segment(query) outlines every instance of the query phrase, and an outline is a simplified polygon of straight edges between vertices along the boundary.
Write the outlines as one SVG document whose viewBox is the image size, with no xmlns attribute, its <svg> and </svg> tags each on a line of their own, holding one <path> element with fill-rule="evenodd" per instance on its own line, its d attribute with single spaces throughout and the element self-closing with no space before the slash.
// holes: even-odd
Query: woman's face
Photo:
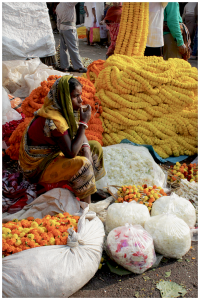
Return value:
<svg viewBox="0 0 200 300">
<path fill-rule="evenodd" d="M 72 94 L 70 94 L 73 107 L 73 110 L 79 110 L 82 105 L 83 100 L 82 99 L 81 97 L 82 93 L 82 88 L 79 84 L 71 93 Z"/>
</svg>

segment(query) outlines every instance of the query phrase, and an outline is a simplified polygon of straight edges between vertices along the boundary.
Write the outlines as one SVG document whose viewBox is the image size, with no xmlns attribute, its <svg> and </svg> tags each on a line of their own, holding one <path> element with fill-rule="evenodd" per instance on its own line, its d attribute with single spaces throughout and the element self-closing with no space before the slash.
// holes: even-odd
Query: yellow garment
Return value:
<svg viewBox="0 0 200 300">
<path fill-rule="evenodd" d="M 73 77 L 70 75 L 65 75 L 56 81 L 52 87 L 51 90 L 46 97 L 43 106 L 37 111 L 36 115 L 49 119 L 53 121 L 58 131 L 63 133 L 69 128 L 69 133 L 71 140 L 77 131 L 77 125 L 74 116 L 73 106 L 71 100 L 69 88 L 69 79 Z"/>
</svg>

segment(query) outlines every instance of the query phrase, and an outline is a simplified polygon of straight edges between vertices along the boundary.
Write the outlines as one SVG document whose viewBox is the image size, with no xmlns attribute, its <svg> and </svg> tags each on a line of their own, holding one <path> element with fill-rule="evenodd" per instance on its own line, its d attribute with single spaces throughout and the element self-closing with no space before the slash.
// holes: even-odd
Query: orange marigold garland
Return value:
<svg viewBox="0 0 200 300">
<path fill-rule="evenodd" d="M 100 72 L 100 71 L 104 69 L 104 66 L 105 60 L 99 60 L 101 59 L 94 61 L 88 66 L 86 76 L 87 74 L 87 79 L 88 79 L 93 83 L 95 84 L 95 82 Z"/>
<path fill-rule="evenodd" d="M 20 221 L 16 219 L 2 224 L 2 252 L 3 256 L 7 256 L 25 250 L 37 247 L 53 245 L 67 245 L 68 234 L 67 230 L 72 227 L 77 233 L 77 225 L 80 217 L 78 216 L 71 215 L 67 212 L 52 216 L 48 215 L 41 219 L 37 218 L 29 217 Z"/>
<path fill-rule="evenodd" d="M 88 128 L 85 133 L 88 140 L 94 140 L 98 141 L 102 146 L 103 144 L 102 140 L 102 136 L 103 130 L 102 123 L 99 117 L 102 111 L 101 103 L 97 97 L 95 95 L 96 91 L 94 86 L 92 82 L 88 79 L 82 77 L 78 77 L 79 82 L 83 85 L 82 96 L 83 104 L 90 104 L 91 108 L 92 108 L 92 112 L 90 121 L 88 123 Z M 90 96 L 90 98 L 87 97 Z"/>
</svg>

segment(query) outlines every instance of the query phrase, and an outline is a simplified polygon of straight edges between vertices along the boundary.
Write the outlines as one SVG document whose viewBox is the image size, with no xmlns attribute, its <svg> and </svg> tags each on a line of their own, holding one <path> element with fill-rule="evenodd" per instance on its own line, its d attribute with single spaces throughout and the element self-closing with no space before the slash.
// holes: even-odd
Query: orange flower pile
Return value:
<svg viewBox="0 0 200 300">
<path fill-rule="evenodd" d="M 41 86 L 40 86 L 32 91 L 28 97 L 23 101 L 21 108 L 26 117 L 33 117 L 34 112 L 41 108 L 44 102 L 44 100 L 48 93 L 51 88 L 56 80 L 62 76 L 52 75 L 47 78 L 47 81 L 45 81 L 41 82 Z"/>
<path fill-rule="evenodd" d="M 95 85 L 96 80 L 100 72 L 100 71 L 104 69 L 104 66 L 105 60 L 99 60 L 101 59 L 94 61 L 88 66 L 86 75 L 89 80 Z"/>
<path fill-rule="evenodd" d="M 9 140 L 10 146 L 6 151 L 7 155 L 9 155 L 12 160 L 18 160 L 19 156 L 19 152 L 20 142 L 24 131 L 34 116 L 34 112 L 41 108 L 44 102 L 44 99 L 48 93 L 54 83 L 57 79 L 62 76 L 52 75 L 47 78 L 47 81 L 43 81 L 39 87 L 33 90 L 29 96 L 24 100 L 21 107 L 23 112 L 25 116 L 24 122 L 20 123 L 16 129 L 13 132 Z M 103 146 L 102 140 L 102 136 L 103 130 L 102 123 L 99 117 L 102 111 L 101 103 L 95 95 L 95 88 L 93 84 L 87 79 L 79 77 L 77 78 L 83 86 L 83 104 L 90 104 L 92 108 L 92 116 L 88 125 L 88 129 L 86 133 L 88 140 L 97 140 Z"/>
<path fill-rule="evenodd" d="M 53 245 L 66 245 L 69 233 L 68 235 L 67 229 L 72 228 L 77 232 L 77 227 L 78 221 L 80 217 L 71 215 L 67 212 L 52 216 L 48 215 L 41 219 L 37 218 L 29 217 L 20 221 L 16 219 L 2 224 L 2 250 L 3 256 L 7 256 L 25 250 L 37 247 Z"/>
<path fill-rule="evenodd" d="M 103 130 L 102 123 L 99 117 L 100 116 L 102 112 L 102 108 L 100 100 L 95 96 L 96 91 L 94 86 L 92 82 L 91 81 L 87 79 L 82 77 L 78 77 L 79 82 L 83 85 L 82 94 L 83 105 L 84 104 L 88 104 L 91 106 L 92 110 L 91 118 L 89 122 L 88 123 L 88 128 L 85 132 L 86 136 L 88 140 L 94 140 L 98 141 L 102 146 L 103 144 L 102 140 L 102 136 Z"/>
<path fill-rule="evenodd" d="M 162 188 L 155 185 L 153 187 L 149 187 L 145 184 L 141 186 L 138 185 L 137 188 L 135 185 L 131 186 L 122 186 L 122 187 L 118 189 L 118 199 L 114 202 L 119 203 L 136 201 L 140 204 L 143 204 L 147 206 L 148 210 L 150 211 L 154 202 L 158 199 L 163 196 L 167 196 L 167 195 Z"/>
</svg>

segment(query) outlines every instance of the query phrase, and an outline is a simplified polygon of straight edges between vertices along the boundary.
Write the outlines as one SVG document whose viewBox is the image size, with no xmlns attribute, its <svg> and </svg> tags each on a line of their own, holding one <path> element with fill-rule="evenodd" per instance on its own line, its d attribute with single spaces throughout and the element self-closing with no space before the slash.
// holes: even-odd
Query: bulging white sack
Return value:
<svg viewBox="0 0 200 300">
<path fill-rule="evenodd" d="M 2 218 L 4 223 L 15 218 L 21 219 L 30 216 L 37 218 L 41 218 L 48 214 L 53 215 L 57 213 L 61 213 L 67 211 L 71 214 L 81 214 L 78 224 L 78 233 L 74 232 L 73 229 L 68 229 L 70 234 L 68 238 L 67 245 L 58 245 L 35 248 L 23 251 L 3 258 L 2 282 L 3 298 L 64 298 L 68 297 L 74 293 L 87 283 L 94 275 L 98 269 L 102 254 L 104 235 L 104 230 L 103 223 L 97 218 L 95 213 L 88 213 L 89 207 L 87 204 L 79 201 L 67 190 L 61 189 L 54 189 L 39 197 L 21 211 L 17 213 Z"/>
<path fill-rule="evenodd" d="M 143 227 L 146 220 L 150 219 L 150 215 L 148 209 L 145 205 L 137 203 L 133 201 L 129 203 L 125 202 L 121 203 L 114 203 L 109 206 L 107 211 L 106 220 L 106 233 L 108 233 L 113 229 L 117 227 L 125 225 L 127 223 L 134 225 L 140 225 Z"/>
<path fill-rule="evenodd" d="M 11 104 L 7 93 L 3 86 L 2 88 L 2 125 L 6 124 L 6 122 L 10 122 L 14 120 L 18 120 L 22 119 L 21 113 L 20 115 L 15 109 L 11 108 Z"/>
<path fill-rule="evenodd" d="M 184 221 L 173 214 L 161 214 L 156 216 L 150 217 L 150 219 L 146 221 L 144 225 L 144 229 L 149 232 L 149 233 L 153 238 L 155 249 L 155 251 L 161 254 L 166 257 L 173 258 L 182 258 L 189 250 L 191 246 L 191 240 L 190 229 L 188 225 Z"/>
<path fill-rule="evenodd" d="M 106 250 L 109 256 L 120 265 L 129 270 L 135 273 L 140 274 L 144 272 L 154 264 L 156 260 L 156 257 L 154 249 L 153 240 L 149 233 L 140 225 L 133 225 L 127 224 L 124 226 L 118 227 L 114 229 L 108 234 L 107 241 Z"/>
<path fill-rule="evenodd" d="M 169 196 L 164 196 L 156 200 L 153 204 L 151 212 L 151 216 L 155 216 L 164 213 L 169 213 L 174 214 L 178 217 L 182 219 L 187 223 L 190 228 L 194 227 L 194 226 L 196 222 L 196 212 L 194 206 L 187 199 L 180 197 L 174 193 L 173 193 Z"/>
</svg>

